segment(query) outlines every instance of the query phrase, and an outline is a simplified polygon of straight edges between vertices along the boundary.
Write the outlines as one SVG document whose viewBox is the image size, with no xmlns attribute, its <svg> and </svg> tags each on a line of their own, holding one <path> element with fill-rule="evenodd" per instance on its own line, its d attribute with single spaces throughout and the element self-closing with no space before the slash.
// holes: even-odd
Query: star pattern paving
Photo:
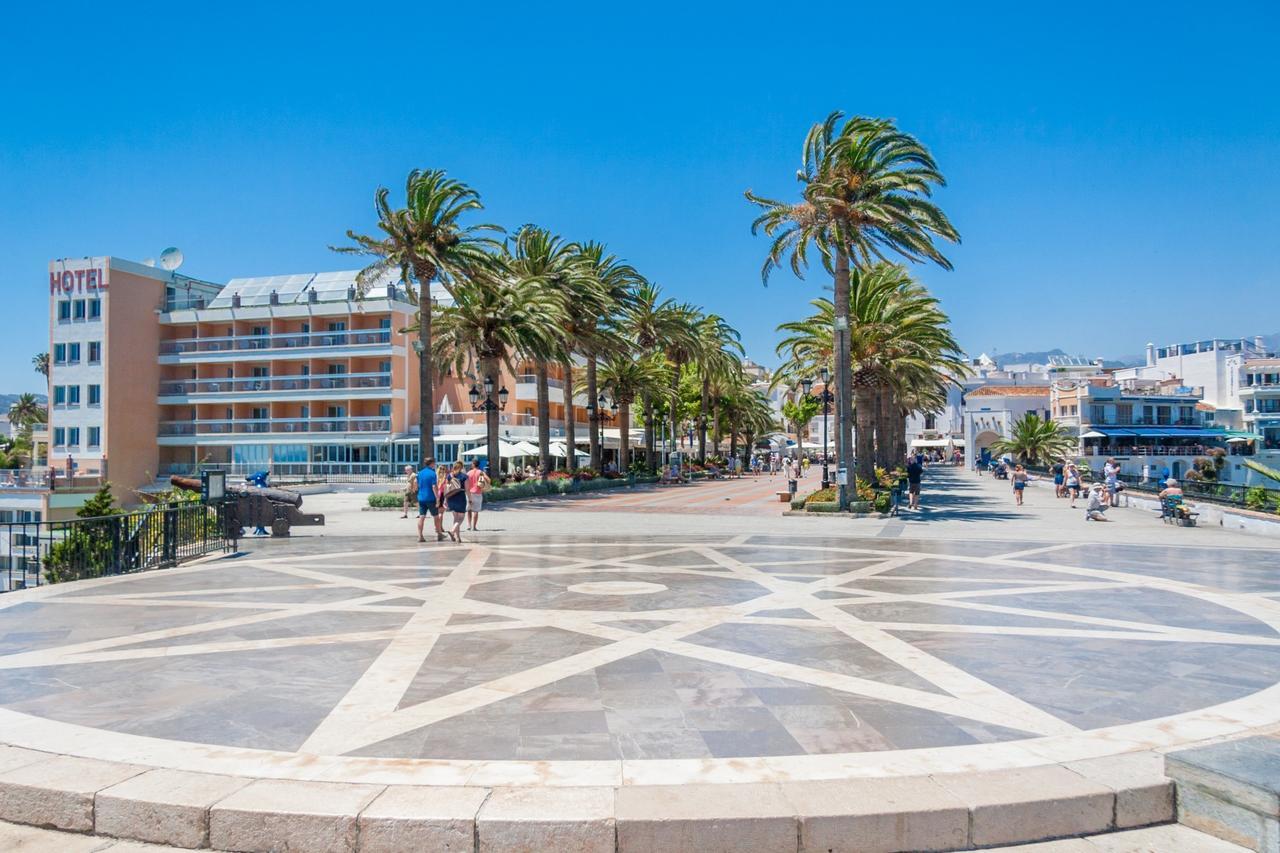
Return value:
<svg viewBox="0 0 1280 853">
<path fill-rule="evenodd" d="M 1242 588 L 1199 584 L 1176 572 L 1161 572 L 1161 549 L 1111 551 L 1099 562 L 1077 545 L 956 545 L 889 540 L 808 543 L 802 538 L 740 536 L 675 541 L 587 538 L 377 550 L 307 548 L 46 590 L 42 597 L 0 602 L 0 707 L 39 718 L 150 738 L 323 755 L 452 760 L 637 760 L 838 754 L 999 743 L 1079 733 L 1191 712 L 1256 694 L 1280 682 L 1280 584 L 1252 579 Z"/>
</svg>

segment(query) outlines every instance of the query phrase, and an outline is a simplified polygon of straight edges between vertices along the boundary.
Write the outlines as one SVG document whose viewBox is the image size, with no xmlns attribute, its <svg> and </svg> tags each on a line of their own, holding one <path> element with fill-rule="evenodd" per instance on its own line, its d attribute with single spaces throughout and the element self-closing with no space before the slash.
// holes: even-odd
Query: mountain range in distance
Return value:
<svg viewBox="0 0 1280 853">
<path fill-rule="evenodd" d="M 1051 356 L 1064 356 L 1071 355 L 1058 347 L 1047 351 L 987 353 L 1001 369 L 1009 364 L 1047 363 Z M 1144 364 L 1146 359 L 1145 352 L 1133 355 L 1124 355 L 1114 358 L 1103 358 L 1103 366 L 1109 368 L 1125 367 Z M 1280 351 L 1280 333 L 1261 336 L 1265 347 L 1271 352 Z M 1098 357 L 1075 356 L 1091 360 Z"/>
<path fill-rule="evenodd" d="M 20 398 L 21 394 L 0 394 L 0 413 L 6 414 L 12 405 Z M 47 396 L 44 394 L 34 394 L 41 405 L 47 405 Z"/>
</svg>

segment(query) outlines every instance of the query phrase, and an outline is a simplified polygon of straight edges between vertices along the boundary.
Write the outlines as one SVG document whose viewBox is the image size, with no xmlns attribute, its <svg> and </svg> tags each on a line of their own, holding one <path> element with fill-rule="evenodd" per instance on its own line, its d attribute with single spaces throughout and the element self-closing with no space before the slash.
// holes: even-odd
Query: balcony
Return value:
<svg viewBox="0 0 1280 853">
<path fill-rule="evenodd" d="M 390 418 L 375 416 L 368 417 L 268 419 L 236 419 L 177 421 L 166 421 L 159 424 L 160 437 L 183 436 L 253 434 L 338 433 L 388 433 L 390 429 Z"/>
<path fill-rule="evenodd" d="M 387 372 L 367 373 L 291 375 L 271 377 L 251 377 L 193 380 L 162 380 L 159 389 L 159 397 L 194 397 L 218 395 L 269 395 L 275 392 L 288 392 L 387 389 L 391 388 L 391 374 Z"/>
<path fill-rule="evenodd" d="M 339 347 L 360 347 L 389 346 L 392 332 L 388 329 L 367 329 L 363 330 L 332 331 L 267 335 L 247 335 L 180 339 L 161 341 L 159 351 L 160 356 L 200 354 L 241 354 L 260 351 L 272 351 L 281 352 Z"/>
</svg>

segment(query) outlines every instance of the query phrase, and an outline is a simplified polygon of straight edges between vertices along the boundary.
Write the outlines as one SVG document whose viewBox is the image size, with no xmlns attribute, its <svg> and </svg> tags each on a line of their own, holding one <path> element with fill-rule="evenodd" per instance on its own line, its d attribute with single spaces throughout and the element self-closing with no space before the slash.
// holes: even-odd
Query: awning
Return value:
<svg viewBox="0 0 1280 853">
<path fill-rule="evenodd" d="M 552 457 L 563 458 L 567 456 L 567 449 L 565 443 L 552 443 L 550 446 L 550 454 Z M 576 451 L 576 456 L 580 458 L 589 458 L 589 454 L 581 451 Z"/>
<path fill-rule="evenodd" d="M 912 447 L 939 447 L 954 446 L 961 447 L 965 445 L 963 439 L 958 439 L 949 438 L 945 439 L 914 439 L 911 444 Z"/>
<path fill-rule="evenodd" d="M 516 455 L 537 456 L 540 452 L 538 447 L 526 441 L 518 441 L 512 445 L 519 453 Z"/>
<path fill-rule="evenodd" d="M 1225 439 L 1230 435 L 1227 431 L 1220 429 L 1207 429 L 1164 427 L 1143 427 L 1121 428 L 1096 427 L 1089 433 L 1083 434 L 1081 438 L 1096 437 L 1123 438 L 1159 438 L 1163 439 L 1174 438 L 1216 439 Z"/>
<path fill-rule="evenodd" d="M 1264 436 L 1253 432 L 1233 430 L 1228 430 L 1227 435 L 1229 436 L 1228 441 L 1241 440 L 1247 442 L 1259 441 L 1266 440 Z"/>
</svg>

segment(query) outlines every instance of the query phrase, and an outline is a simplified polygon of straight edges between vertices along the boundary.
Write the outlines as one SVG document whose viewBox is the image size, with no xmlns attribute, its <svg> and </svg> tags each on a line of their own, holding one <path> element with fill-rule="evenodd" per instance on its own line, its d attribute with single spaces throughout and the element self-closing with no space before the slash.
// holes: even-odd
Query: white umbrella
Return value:
<svg viewBox="0 0 1280 853">
<path fill-rule="evenodd" d="M 549 446 L 552 457 L 563 458 L 567 456 L 567 452 L 566 445 L 562 443 L 553 443 Z M 575 449 L 575 455 L 578 457 L 584 457 L 589 458 L 589 454 Z"/>
<path fill-rule="evenodd" d="M 527 455 L 518 451 L 514 445 L 509 443 L 499 441 L 499 456 L 502 458 L 513 458 Z M 469 457 L 476 457 L 489 455 L 487 446 L 480 446 L 463 452 L 459 455 Z"/>
<path fill-rule="evenodd" d="M 536 446 L 526 441 L 517 441 L 512 446 L 518 451 L 518 455 L 535 456 L 539 455 L 539 448 Z"/>
<path fill-rule="evenodd" d="M 1092 430 L 1081 434 L 1080 438 L 1106 438 L 1107 434 L 1099 432 L 1095 430 Z"/>
</svg>

